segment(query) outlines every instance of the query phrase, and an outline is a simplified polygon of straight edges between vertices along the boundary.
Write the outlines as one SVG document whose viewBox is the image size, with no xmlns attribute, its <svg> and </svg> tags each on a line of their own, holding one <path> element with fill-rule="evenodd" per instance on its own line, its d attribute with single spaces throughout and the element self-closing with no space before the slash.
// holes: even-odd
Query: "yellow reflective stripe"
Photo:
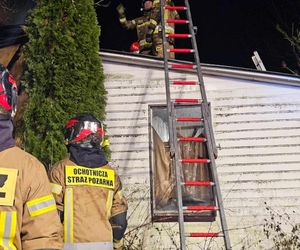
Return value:
<svg viewBox="0 0 300 250">
<path fill-rule="evenodd" d="M 54 199 L 52 195 L 47 195 L 49 196 L 43 196 L 43 197 L 28 201 L 26 204 L 29 211 L 30 216 L 37 216 L 51 211 L 56 210 L 56 204 Z"/>
<path fill-rule="evenodd" d="M 174 28 L 173 28 L 169 26 L 165 26 L 165 30 L 166 34 L 174 33 Z M 154 31 L 153 33 L 156 34 L 161 31 L 162 31 L 162 27 L 161 26 L 157 26 Z"/>
<path fill-rule="evenodd" d="M 106 200 L 106 205 L 107 217 L 109 218 L 111 215 L 111 211 L 113 199 L 113 192 L 111 189 L 108 193 L 107 202 Z"/>
<path fill-rule="evenodd" d="M 150 47 L 151 45 L 151 43 L 149 43 L 144 39 L 142 40 L 140 40 L 139 43 L 141 47 L 145 47 L 143 46 L 147 47 L 145 46 Z"/>
<path fill-rule="evenodd" d="M 155 4 L 159 4 L 160 0 L 154 0 L 153 2 L 153 6 Z"/>
<path fill-rule="evenodd" d="M 51 182 L 51 189 L 52 193 L 56 194 L 60 194 L 62 190 L 62 186 L 58 184 L 54 183 Z"/>
<path fill-rule="evenodd" d="M 101 142 L 101 147 L 109 146 L 110 144 L 109 140 L 108 139 L 104 139 L 106 140 L 103 140 L 102 144 Z"/>
<path fill-rule="evenodd" d="M 74 242 L 73 229 L 73 189 L 71 188 L 67 188 L 65 193 L 64 202 L 64 242 L 67 243 L 72 243 Z"/>
<path fill-rule="evenodd" d="M 13 212 L 0 212 L 0 245 L 1 249 L 8 250 L 17 250 L 17 249 L 13 243 L 15 237 L 16 231 L 17 219 L 17 215 L 16 211 L 11 211 Z"/>
<path fill-rule="evenodd" d="M 169 33 L 174 33 L 174 28 L 170 27 L 171 26 L 166 26 L 166 33 L 171 34 Z"/>
<path fill-rule="evenodd" d="M 17 212 L 15 211 L 14 210 L 11 214 L 11 228 L 10 232 L 9 241 L 8 241 L 10 246 L 12 249 L 16 249 L 16 248 L 13 243 L 16 233 L 17 221 Z"/>
<path fill-rule="evenodd" d="M 128 20 L 125 18 L 121 18 L 118 20 L 122 23 L 124 23 Z"/>
<path fill-rule="evenodd" d="M 157 24 L 157 23 L 154 19 L 150 19 L 150 23 L 156 26 Z"/>
<path fill-rule="evenodd" d="M 165 10 L 164 13 L 164 19 L 166 20 L 170 18 L 170 14 L 171 14 L 169 10 Z"/>
</svg>

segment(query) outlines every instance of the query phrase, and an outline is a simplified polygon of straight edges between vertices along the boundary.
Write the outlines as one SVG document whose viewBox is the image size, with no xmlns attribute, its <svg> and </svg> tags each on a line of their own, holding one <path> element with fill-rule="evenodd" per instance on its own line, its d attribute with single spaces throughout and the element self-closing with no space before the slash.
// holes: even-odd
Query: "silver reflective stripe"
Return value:
<svg viewBox="0 0 300 250">
<path fill-rule="evenodd" d="M 56 210 L 56 206 L 54 198 L 52 194 L 50 195 L 45 196 L 26 202 L 26 203 L 30 216 L 36 216 L 40 215 Z"/>
<path fill-rule="evenodd" d="M 108 192 L 107 202 L 106 200 L 106 205 L 107 217 L 109 218 L 111 215 L 111 210 L 113 201 L 113 197 L 114 191 L 110 190 Z"/>
<path fill-rule="evenodd" d="M 64 244 L 64 250 L 113 250 L 113 243 L 111 242 L 90 242 L 88 243 L 72 243 L 74 244 L 68 243 Z"/>
<path fill-rule="evenodd" d="M 51 183 L 51 189 L 52 193 L 56 194 L 60 194 L 62 190 L 62 186 L 58 184 L 54 183 Z"/>
<path fill-rule="evenodd" d="M 52 199 L 50 200 L 44 201 L 34 205 L 28 206 L 28 211 L 29 209 L 30 214 L 34 214 L 36 212 L 46 208 L 54 206 L 56 204 L 54 199 Z"/>
<path fill-rule="evenodd" d="M 73 189 L 71 188 L 67 188 L 66 190 L 64 204 L 64 242 L 69 243 L 73 243 Z"/>
<path fill-rule="evenodd" d="M 15 235 L 16 219 L 16 212 L 4 212 L 0 212 L 1 214 L 5 216 L 4 223 L 4 229 L 3 226 L 3 221 L 0 222 L 2 224 L 0 229 L 4 231 L 0 232 L 0 247 L 2 246 L 4 250 L 16 250 L 16 248 L 13 244 L 14 237 Z M 15 215 L 13 219 L 13 214 L 14 213 L 15 213 L 14 216 Z M 2 220 L 3 218 L 4 217 L 0 216 Z M 14 222 L 13 224 L 13 220 L 15 220 Z"/>
<path fill-rule="evenodd" d="M 4 229 L 3 241 L 3 245 L 9 249 L 9 250 L 13 249 L 9 246 L 9 241 L 12 221 L 12 215 L 11 213 L 7 213 L 6 216 L 5 224 Z"/>
</svg>

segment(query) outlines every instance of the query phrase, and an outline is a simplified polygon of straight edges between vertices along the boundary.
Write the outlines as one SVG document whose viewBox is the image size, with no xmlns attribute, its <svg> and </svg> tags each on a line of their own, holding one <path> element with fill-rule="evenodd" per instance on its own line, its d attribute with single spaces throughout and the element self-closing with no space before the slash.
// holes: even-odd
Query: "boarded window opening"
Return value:
<svg viewBox="0 0 300 250">
<path fill-rule="evenodd" d="M 171 163 L 170 152 L 168 123 L 167 110 L 165 106 L 150 106 L 150 126 L 151 178 L 152 212 L 152 221 L 168 222 L 177 221 L 178 219 L 176 192 L 175 172 Z M 213 197 L 213 191 L 211 187 L 205 187 L 193 186 L 188 187 L 182 186 L 183 206 L 194 205 L 215 205 L 215 201 Z M 199 163 L 186 163 L 182 164 L 181 175 L 182 182 L 187 181 L 211 181 L 211 174 L 209 168 L 209 164 Z M 179 149 L 181 158 L 207 158 L 206 143 L 190 142 L 179 142 Z M 177 126 L 176 132 L 178 137 L 205 137 L 203 126 L 198 124 L 184 122 Z M 215 221 L 215 212 L 211 211 L 187 211 L 185 214 L 185 221 Z M 179 106 L 176 110 L 177 117 L 201 117 L 201 106 L 196 106 L 183 108 Z"/>
</svg>

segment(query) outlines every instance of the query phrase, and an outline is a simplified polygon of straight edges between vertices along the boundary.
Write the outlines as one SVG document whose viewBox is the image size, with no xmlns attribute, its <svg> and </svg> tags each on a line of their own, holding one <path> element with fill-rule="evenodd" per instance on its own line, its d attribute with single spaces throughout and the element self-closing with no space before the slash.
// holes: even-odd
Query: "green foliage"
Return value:
<svg viewBox="0 0 300 250">
<path fill-rule="evenodd" d="M 24 115 L 25 149 L 38 157 L 46 166 L 64 157 L 66 153 L 63 131 L 65 122 L 71 117 L 80 112 L 90 112 L 100 119 L 104 120 L 105 114 L 106 94 L 103 83 L 104 79 L 102 65 L 98 54 L 100 29 L 98 25 L 95 11 L 92 0 L 75 1 L 71 0 L 39 0 L 26 25 L 26 29 L 29 39 L 24 50 L 27 68 L 25 75 L 25 83 L 29 96 L 29 101 Z"/>
</svg>

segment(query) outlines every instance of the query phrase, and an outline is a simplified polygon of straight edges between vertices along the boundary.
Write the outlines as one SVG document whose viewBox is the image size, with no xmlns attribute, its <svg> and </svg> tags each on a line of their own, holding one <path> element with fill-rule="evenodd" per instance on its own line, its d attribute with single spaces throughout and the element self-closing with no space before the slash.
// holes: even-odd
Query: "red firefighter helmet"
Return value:
<svg viewBox="0 0 300 250">
<path fill-rule="evenodd" d="M 103 141 L 104 135 L 104 131 L 102 122 L 89 113 L 84 113 L 76 116 L 72 118 L 66 123 L 65 128 L 65 134 L 66 144 L 68 145 L 72 144 L 76 144 L 82 147 L 97 147 L 101 145 Z"/>
<path fill-rule="evenodd" d="M 17 86 L 15 81 L 12 76 L 6 68 L 1 64 L 0 65 L 0 119 L 8 120 L 13 118 L 16 112 L 17 104 Z"/>
<path fill-rule="evenodd" d="M 138 54 L 140 50 L 140 46 L 138 42 L 133 42 L 130 47 L 130 52 Z"/>
</svg>

